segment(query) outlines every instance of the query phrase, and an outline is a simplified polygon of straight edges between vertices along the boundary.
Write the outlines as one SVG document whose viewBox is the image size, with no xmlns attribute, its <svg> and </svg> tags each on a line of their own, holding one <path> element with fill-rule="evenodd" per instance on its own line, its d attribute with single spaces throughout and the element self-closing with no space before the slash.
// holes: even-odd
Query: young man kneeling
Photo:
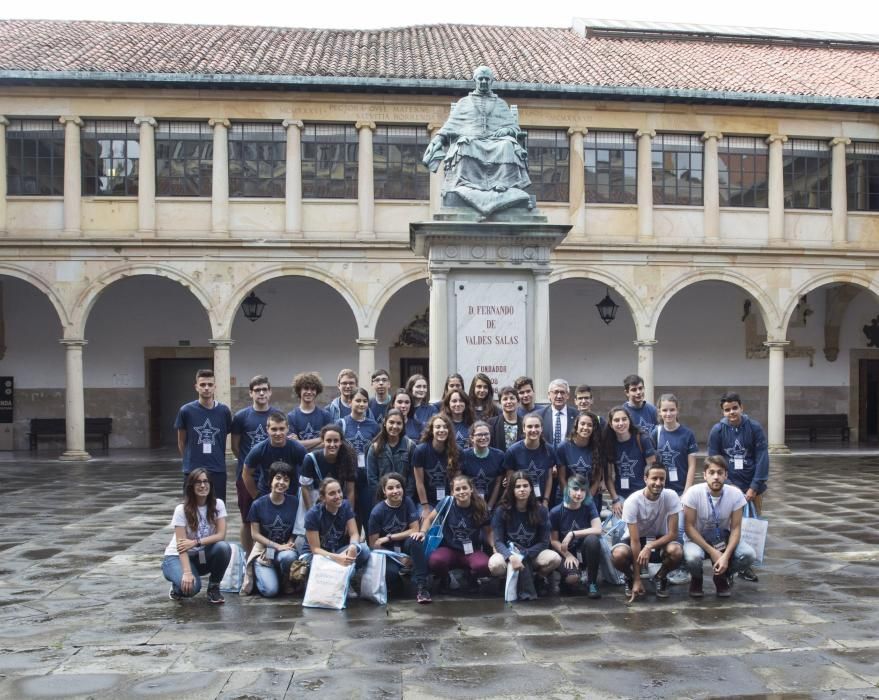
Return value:
<svg viewBox="0 0 879 700">
<path fill-rule="evenodd" d="M 685 561 L 691 575 L 689 595 L 696 598 L 703 596 L 703 562 L 706 557 L 711 558 L 714 583 L 718 597 L 729 597 L 734 573 L 749 569 L 756 558 L 753 548 L 740 540 L 742 519 L 746 498 L 740 489 L 725 483 L 728 476 L 728 467 L 725 458 L 719 455 L 706 457 L 703 468 L 704 483 L 692 486 L 683 496 L 686 541 L 684 547 Z"/>
</svg>

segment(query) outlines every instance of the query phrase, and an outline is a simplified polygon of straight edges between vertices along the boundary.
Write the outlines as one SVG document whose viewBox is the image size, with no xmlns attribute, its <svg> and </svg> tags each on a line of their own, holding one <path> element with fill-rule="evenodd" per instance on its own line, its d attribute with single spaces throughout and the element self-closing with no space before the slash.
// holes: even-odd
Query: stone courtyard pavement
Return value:
<svg viewBox="0 0 879 700">
<path fill-rule="evenodd" d="M 298 601 L 227 597 L 225 606 L 209 606 L 203 596 L 179 603 L 169 601 L 159 566 L 180 484 L 178 462 L 160 454 L 127 452 L 79 464 L 33 459 L 20 452 L 0 460 L 0 695 L 4 698 L 128 697 L 207 698 L 387 698 L 532 697 L 559 698 L 666 697 L 879 698 L 879 458 L 867 455 L 774 457 L 766 507 L 770 523 L 768 555 L 757 585 L 737 580 L 731 600 L 716 600 L 708 576 L 704 600 L 690 601 L 685 586 L 673 586 L 670 600 L 658 601 L 651 595 L 627 608 L 621 589 L 607 589 L 601 601 L 567 597 L 506 606 L 498 599 L 437 597 L 431 607 L 393 601 L 386 609 L 356 600 L 343 612 L 302 609 Z M 229 521 L 229 539 L 237 539 L 238 513 Z"/>
</svg>

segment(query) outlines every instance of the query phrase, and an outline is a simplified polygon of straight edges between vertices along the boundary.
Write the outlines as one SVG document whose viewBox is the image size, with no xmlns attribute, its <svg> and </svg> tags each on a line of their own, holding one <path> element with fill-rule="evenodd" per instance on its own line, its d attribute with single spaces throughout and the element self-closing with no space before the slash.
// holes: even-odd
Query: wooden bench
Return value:
<svg viewBox="0 0 879 700">
<path fill-rule="evenodd" d="M 30 451 L 36 451 L 39 437 L 66 437 L 66 420 L 62 418 L 32 418 L 30 422 L 29 443 Z M 112 418 L 85 418 L 85 437 L 100 437 L 103 450 L 107 451 L 109 447 L 109 436 L 112 431 Z"/>
<path fill-rule="evenodd" d="M 821 433 L 833 438 L 839 437 L 841 441 L 848 442 L 850 438 L 850 429 L 848 425 L 848 416 L 844 414 L 790 414 L 785 416 L 785 436 L 793 436 L 794 434 L 807 435 L 810 442 L 815 442 Z"/>
</svg>

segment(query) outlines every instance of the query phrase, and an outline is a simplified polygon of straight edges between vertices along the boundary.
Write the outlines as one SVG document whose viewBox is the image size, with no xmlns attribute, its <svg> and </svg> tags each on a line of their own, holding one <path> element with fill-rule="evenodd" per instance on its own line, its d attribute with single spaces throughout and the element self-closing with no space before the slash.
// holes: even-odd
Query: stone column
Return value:
<svg viewBox="0 0 879 700">
<path fill-rule="evenodd" d="M 303 233 L 302 224 L 302 186 L 301 163 L 301 131 L 304 125 L 302 121 L 296 120 L 284 120 L 283 125 L 286 130 L 286 181 L 285 210 L 285 232 L 292 237 L 302 237 Z"/>
<path fill-rule="evenodd" d="M 441 394 L 448 372 L 448 290 L 447 292 L 449 268 L 436 268 L 430 270 L 429 344 L 429 364 L 431 400 L 435 401 L 441 399 Z"/>
<path fill-rule="evenodd" d="M 638 355 L 637 360 L 638 374 L 644 379 L 645 395 L 646 399 L 652 403 L 655 403 L 654 388 L 654 358 L 653 349 L 657 342 L 655 339 L 641 339 L 633 341 L 638 349 Z"/>
<path fill-rule="evenodd" d="M 7 231 L 7 206 L 6 202 L 7 194 L 7 161 L 6 138 L 6 128 L 9 123 L 5 116 L 0 115 L 0 236 L 5 235 Z"/>
<path fill-rule="evenodd" d="M 215 399 L 231 407 L 231 364 L 230 360 L 231 352 L 231 346 L 234 342 L 234 340 L 226 338 L 224 339 L 210 339 L 209 342 L 214 347 L 213 356 L 213 366 L 216 384 Z"/>
<path fill-rule="evenodd" d="M 722 138 L 722 133 L 707 131 L 701 137 L 704 143 L 703 201 L 704 213 L 704 219 L 703 226 L 705 243 L 718 243 L 720 235 L 719 182 L 718 140 Z"/>
<path fill-rule="evenodd" d="M 847 194 L 846 171 L 846 146 L 851 143 L 851 139 L 843 137 L 835 137 L 830 142 L 832 154 L 831 193 L 832 221 L 832 240 L 834 245 L 839 245 L 847 242 Z"/>
<path fill-rule="evenodd" d="M 358 240 L 371 240 L 375 238 L 375 207 L 374 184 L 373 132 L 376 127 L 375 122 L 365 121 L 359 121 L 354 125 L 358 131 L 358 195 L 359 231 L 357 236 Z"/>
<path fill-rule="evenodd" d="M 638 241 L 653 240 L 653 193 L 652 170 L 652 159 L 651 155 L 652 141 L 656 134 L 655 130 L 637 130 L 635 136 L 638 141 L 637 152 L 637 194 L 638 216 Z"/>
<path fill-rule="evenodd" d="M 572 232 L 577 238 L 585 236 L 586 228 L 584 149 L 584 136 L 588 133 L 588 129 L 584 127 L 570 127 L 568 133 L 570 138 L 569 147 L 569 206 L 570 220 L 573 227 Z"/>
<path fill-rule="evenodd" d="M 785 415 L 784 354 L 785 348 L 789 345 L 789 341 L 767 341 L 763 344 L 769 348 L 768 404 L 768 431 L 767 435 L 769 452 L 775 454 L 782 454 L 791 452 L 785 443 Z"/>
<path fill-rule="evenodd" d="M 361 386 L 368 387 L 371 375 L 375 370 L 375 352 L 377 341 L 375 338 L 358 338 L 356 341 L 358 348 L 358 372 Z"/>
<path fill-rule="evenodd" d="M 534 325 L 532 349 L 534 386 L 536 391 L 543 391 L 549 384 L 551 380 L 550 351 L 550 316 L 549 283 L 550 270 L 544 269 L 534 271 L 535 292 L 534 301 Z"/>
<path fill-rule="evenodd" d="M 80 128 L 84 122 L 77 116 L 62 116 L 59 120 L 65 127 L 63 224 L 65 233 L 77 235 L 81 233 L 81 158 Z"/>
<path fill-rule="evenodd" d="M 429 211 L 431 216 L 437 214 L 441 207 L 441 193 L 444 170 L 441 163 L 436 172 L 430 174 L 430 184 L 429 188 L 430 196 L 430 204 Z M 438 123 L 429 123 L 427 127 L 432 140 L 443 125 Z"/>
<path fill-rule="evenodd" d="M 784 135 L 775 134 L 770 136 L 765 140 L 769 145 L 769 180 L 768 185 L 769 217 L 768 240 L 769 244 L 779 244 L 784 242 L 784 191 L 783 168 L 783 145 L 789 138 Z"/>
<path fill-rule="evenodd" d="M 59 457 L 63 461 L 83 461 L 91 459 L 89 453 L 85 451 L 85 429 L 84 424 L 85 418 L 82 349 L 88 342 L 83 339 L 66 338 L 59 341 L 65 348 L 66 371 L 65 408 L 66 432 L 66 451 Z"/>
<path fill-rule="evenodd" d="M 154 236 L 156 232 L 156 218 L 155 187 L 156 177 L 155 136 L 156 120 L 151 117 L 138 117 L 134 119 L 134 123 L 139 126 L 139 146 L 138 209 L 138 227 L 140 235 L 144 237 Z"/>
<path fill-rule="evenodd" d="M 229 119 L 209 119 L 209 124 L 213 129 L 212 195 L 212 203 L 211 216 L 213 233 L 229 235 L 229 179 L 228 156 L 228 130 L 230 126 Z"/>
</svg>

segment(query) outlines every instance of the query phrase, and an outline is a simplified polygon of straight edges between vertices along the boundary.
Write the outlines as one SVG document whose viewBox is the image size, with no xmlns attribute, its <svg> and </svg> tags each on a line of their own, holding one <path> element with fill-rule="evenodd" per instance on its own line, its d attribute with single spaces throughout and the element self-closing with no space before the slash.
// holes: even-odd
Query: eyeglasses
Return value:
<svg viewBox="0 0 879 700">
<path fill-rule="evenodd" d="M 476 433 L 478 434 L 474 434 L 474 438 L 489 438 L 492 436 L 488 433 Z"/>
<path fill-rule="evenodd" d="M 193 482 L 197 485 L 208 485 L 210 484 L 210 480 L 206 479 L 198 479 Z"/>
<path fill-rule="evenodd" d="M 267 387 L 257 387 L 251 390 L 255 393 L 267 393 L 271 391 L 271 389 Z"/>
</svg>

